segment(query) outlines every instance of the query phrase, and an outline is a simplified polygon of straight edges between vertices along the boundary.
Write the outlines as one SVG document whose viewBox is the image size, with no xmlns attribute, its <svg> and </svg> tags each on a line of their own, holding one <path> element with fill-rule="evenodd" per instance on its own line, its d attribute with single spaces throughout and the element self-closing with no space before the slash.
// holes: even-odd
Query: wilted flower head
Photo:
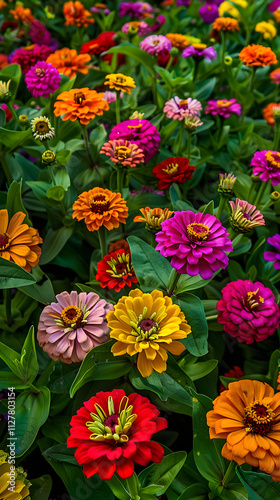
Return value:
<svg viewBox="0 0 280 500">
<path fill-rule="evenodd" d="M 270 179 L 272 185 L 277 186 L 280 182 L 280 153 L 276 151 L 270 151 L 265 150 L 263 151 L 259 151 L 255 153 L 253 158 L 251 162 L 251 166 L 253 166 L 253 175 L 258 176 L 261 181 L 265 182 Z"/>
<path fill-rule="evenodd" d="M 280 234 L 276 234 L 272 237 L 268 237 L 267 242 L 276 249 L 276 252 L 269 251 L 265 251 L 263 255 L 264 259 L 268 261 L 272 261 L 273 263 L 273 267 L 276 269 L 280 269 Z"/>
<path fill-rule="evenodd" d="M 241 105 L 235 100 L 237 99 L 223 99 L 219 100 L 210 100 L 205 108 L 205 114 L 209 114 L 222 116 L 222 117 L 226 118 L 230 117 L 231 114 L 236 114 L 240 116 L 241 114 Z"/>
<path fill-rule="evenodd" d="M 193 43 L 193 44 L 185 48 L 183 52 L 182 53 L 182 57 L 185 58 L 192 57 L 196 58 L 201 59 L 205 58 L 207 60 L 216 59 L 217 55 L 215 50 L 212 46 L 208 47 L 207 46 L 206 44 L 197 43 Z"/>
<path fill-rule="evenodd" d="M 80 362 L 92 348 L 105 342 L 109 339 L 109 329 L 107 325 L 106 318 L 107 313 L 114 308 L 113 306 L 93 292 L 87 293 L 83 292 L 78 294 L 75 290 L 70 293 L 65 291 L 55 297 L 58 302 L 53 302 L 44 308 L 40 317 L 37 336 L 40 347 L 54 360 L 60 360 L 65 363 Z"/>
<path fill-rule="evenodd" d="M 269 40 L 271 40 L 276 37 L 277 33 L 277 30 L 274 24 L 273 20 L 269 20 L 268 22 L 264 21 L 258 22 L 255 28 L 255 31 L 262 34 L 264 39 Z"/>
<path fill-rule="evenodd" d="M 237 177 L 236 177 L 232 174 L 225 174 L 219 173 L 220 181 L 219 180 L 218 192 L 229 196 L 233 194 L 233 190 Z"/>
<path fill-rule="evenodd" d="M 247 46 L 242 49 L 239 55 L 239 59 L 247 65 L 245 66 L 263 66 L 261 67 L 277 64 L 277 58 L 275 54 L 270 47 L 266 47 L 261 45 L 252 44 Z"/>
<path fill-rule="evenodd" d="M 140 43 L 140 48 L 146 52 L 152 55 L 164 55 L 169 54 L 172 48 L 172 45 L 170 41 L 166 36 L 162 35 L 151 35 L 147 37 Z"/>
<path fill-rule="evenodd" d="M 145 228 L 152 233 L 156 233 L 161 230 L 161 223 L 165 220 L 170 219 L 174 213 L 174 211 L 171 211 L 167 208 L 162 209 L 160 208 L 155 208 L 151 209 L 150 207 L 146 207 L 139 210 L 143 215 L 134 217 L 134 222 L 145 222 Z"/>
<path fill-rule="evenodd" d="M 115 89 L 117 91 L 122 91 L 126 93 L 131 94 L 131 90 L 132 90 L 136 87 L 135 82 L 130 76 L 127 76 L 120 73 L 116 73 L 118 74 L 112 74 L 106 75 L 104 85 L 109 85 L 110 90 L 111 89 Z"/>
<path fill-rule="evenodd" d="M 139 146 L 121 138 L 120 140 L 111 140 L 103 145 L 100 151 L 100 154 L 104 154 L 109 157 L 111 161 L 122 166 L 135 167 L 140 163 L 144 162 L 144 154 L 142 149 L 138 147 Z"/>
<path fill-rule="evenodd" d="M 8 82 L 0 81 L 0 103 L 5 103 L 9 102 L 12 96 L 11 91 L 10 93 L 9 87 L 11 80 L 11 78 Z"/>
<path fill-rule="evenodd" d="M 109 140 L 120 139 L 124 139 L 136 144 L 144 151 L 145 157 L 145 162 L 147 162 L 155 155 L 158 150 L 159 145 L 160 141 L 160 135 L 157 129 L 149 120 L 139 119 L 132 119 L 121 122 L 114 126 L 109 136 Z"/>
<path fill-rule="evenodd" d="M 50 63 L 44 61 L 40 61 L 28 71 L 25 77 L 25 81 L 28 89 L 34 98 L 42 97 L 47 98 L 60 87 L 61 77 L 57 69 Z"/>
<path fill-rule="evenodd" d="M 184 99 L 180 99 L 177 95 L 166 102 L 163 110 L 166 114 L 168 118 L 172 118 L 173 120 L 177 119 L 180 121 L 187 117 L 193 114 L 199 116 L 200 116 L 200 110 L 202 110 L 202 105 L 198 100 L 190 98 Z"/>
<path fill-rule="evenodd" d="M 231 208 L 231 216 L 230 218 L 233 229 L 239 232 L 244 233 L 249 232 L 256 227 L 261 225 L 265 225 L 265 222 L 263 216 L 260 211 L 256 209 L 256 206 L 249 204 L 246 200 L 241 200 L 237 198 L 235 202 L 233 201 L 229 201 Z"/>
<path fill-rule="evenodd" d="M 121 291 L 126 286 L 131 287 L 133 283 L 138 283 L 133 267 L 131 257 L 131 253 L 129 249 L 122 248 L 104 256 L 104 259 L 97 264 L 97 269 L 96 280 L 99 281 L 102 288 L 108 288 L 117 292 Z"/>
<path fill-rule="evenodd" d="M 192 113 L 188 113 L 186 117 L 185 118 L 185 126 L 187 130 L 191 132 L 195 130 L 198 127 L 203 125 L 203 123 L 198 116 Z"/>
<path fill-rule="evenodd" d="M 54 127 L 51 126 L 51 122 L 48 118 L 44 116 L 40 116 L 35 118 L 31 120 L 30 125 L 31 125 L 31 129 L 34 139 L 38 139 L 41 141 L 48 139 L 52 139 L 55 135 L 55 131 Z"/>
</svg>

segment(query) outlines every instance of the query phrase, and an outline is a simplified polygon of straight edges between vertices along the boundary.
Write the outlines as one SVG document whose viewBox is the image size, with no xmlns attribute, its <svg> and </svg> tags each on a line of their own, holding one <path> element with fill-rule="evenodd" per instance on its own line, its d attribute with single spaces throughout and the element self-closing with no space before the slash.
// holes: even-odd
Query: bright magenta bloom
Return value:
<svg viewBox="0 0 280 500">
<path fill-rule="evenodd" d="M 236 99 L 222 99 L 220 100 L 210 100 L 205 108 L 205 114 L 209 114 L 222 116 L 224 118 L 228 118 L 231 114 L 235 114 L 240 115 L 241 113 L 241 104 L 237 103 Z"/>
</svg>

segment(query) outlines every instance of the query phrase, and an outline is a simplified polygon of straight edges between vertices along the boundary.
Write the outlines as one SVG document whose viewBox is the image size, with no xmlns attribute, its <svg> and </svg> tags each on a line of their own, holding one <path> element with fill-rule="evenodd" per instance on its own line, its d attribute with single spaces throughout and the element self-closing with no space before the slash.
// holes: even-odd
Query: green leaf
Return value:
<svg viewBox="0 0 280 500">
<path fill-rule="evenodd" d="M 178 499 L 179 500 L 208 500 L 208 498 L 209 488 L 204 485 L 200 484 L 194 484 L 190 486 L 189 486 L 184 493 L 182 493 Z"/>
<path fill-rule="evenodd" d="M 123 45 L 116 46 L 112 48 L 106 52 L 107 54 L 114 53 L 120 53 L 128 56 L 133 58 L 134 59 L 139 63 L 144 65 L 152 76 L 155 76 L 156 74 L 153 68 L 155 63 L 155 62 L 152 56 L 151 56 L 141 49 L 131 44 L 121 44 Z"/>
<path fill-rule="evenodd" d="M 51 476 L 48 475 L 44 475 L 36 479 L 31 479 L 31 481 L 30 481 L 32 485 L 30 488 L 30 493 L 32 500 L 48 500 L 51 492 L 52 486 L 52 481 Z"/>
<path fill-rule="evenodd" d="M 6 345 L 4 343 L 0 342 L 0 357 L 10 369 L 17 377 L 21 378 L 21 374 L 18 368 L 18 364 L 20 363 L 21 357 L 18 353 Z"/>
<path fill-rule="evenodd" d="M 58 151 L 56 155 L 56 161 L 61 164 L 59 165 L 55 165 L 53 168 L 56 181 L 58 185 L 62 184 L 64 188 L 65 186 L 58 180 L 58 176 L 56 174 L 57 169 L 58 169 L 66 165 L 69 161 L 71 157 L 71 152 L 67 149 L 63 149 L 65 150 Z M 70 180 L 68 175 L 69 184 L 65 188 L 69 187 L 70 184 Z M 66 168 L 66 172 L 68 176 L 67 170 Z"/>
<path fill-rule="evenodd" d="M 51 186 L 46 192 L 46 193 L 47 198 L 50 198 L 58 202 L 61 202 L 64 198 L 66 191 L 63 186 Z"/>
<path fill-rule="evenodd" d="M 136 236 L 129 236 L 127 239 L 130 247 L 132 258 L 133 267 L 141 288 L 145 292 L 151 292 L 156 289 L 166 291 L 166 284 L 172 269 L 167 259 L 157 252 L 149 245 Z"/>
<path fill-rule="evenodd" d="M 25 390 L 16 398 L 15 411 L 15 424 L 17 441 L 16 442 L 16 456 L 19 457 L 23 455 L 30 447 L 34 441 L 40 428 L 48 418 L 50 406 L 50 390 L 46 387 L 40 387 L 36 393 L 29 390 Z"/>
<path fill-rule="evenodd" d="M 32 226 L 30 219 L 29 221 L 28 213 L 25 208 L 22 202 L 21 190 L 22 186 L 22 181 L 19 182 L 13 181 L 9 188 L 7 195 L 6 209 L 8 210 L 9 218 L 9 219 L 13 217 L 12 216 L 18 212 L 22 212 L 26 214 L 26 216 L 23 222 L 29 225 L 30 226 Z"/>
<path fill-rule="evenodd" d="M 158 485 L 161 487 L 158 491 L 159 494 L 163 494 L 168 488 L 179 472 L 183 466 L 187 457 L 186 453 L 182 451 L 171 453 L 163 457 L 162 461 L 158 464 L 153 464 L 140 473 L 138 477 L 141 487 L 144 487 L 150 485 Z"/>
<path fill-rule="evenodd" d="M 244 471 L 240 466 L 236 466 L 236 471 L 237 475 L 241 482 L 245 487 L 248 494 L 248 498 L 251 500 L 270 500 L 280 498 L 280 484 L 273 481 L 273 479 L 268 475 L 263 473 L 259 473 L 247 471 Z"/>
<path fill-rule="evenodd" d="M 120 500 L 131 500 L 131 496 L 129 493 L 125 480 L 121 479 L 117 474 L 114 474 L 113 476 L 108 483 L 108 484 L 112 491 L 115 496 Z"/>
<path fill-rule="evenodd" d="M 44 265 L 50 262 L 57 256 L 71 236 L 73 232 L 73 227 L 62 227 L 56 230 L 50 229 L 47 233 L 44 239 L 42 247 L 42 254 L 40 258 L 40 265 Z"/>
<path fill-rule="evenodd" d="M 137 369 L 133 367 L 129 374 L 129 378 L 133 386 L 138 390 L 147 390 L 151 391 L 155 393 L 159 396 L 162 401 L 167 401 L 167 396 L 165 395 L 161 380 L 158 372 L 153 371 L 150 376 L 144 378 Z"/>
<path fill-rule="evenodd" d="M 184 357 L 179 363 L 180 366 L 191 379 L 193 381 L 198 380 L 202 378 L 212 372 L 216 367 L 218 363 L 218 360 L 211 359 L 203 362 L 191 363 L 184 363 Z"/>
<path fill-rule="evenodd" d="M 69 175 L 66 167 L 63 163 L 63 165 L 54 165 L 53 168 L 53 172 L 55 180 L 56 183 L 59 188 L 61 186 L 67 191 L 71 183 Z M 65 149 L 62 153 L 66 153 Z"/>
<path fill-rule="evenodd" d="M 28 388 L 28 385 L 23 382 L 20 378 L 9 371 L 0 371 L 0 388 L 3 389 L 7 389 L 11 387 L 18 390 L 20 389 L 24 389 Z"/>
<path fill-rule="evenodd" d="M 2 289 L 17 288 L 35 283 L 36 283 L 36 279 L 32 275 L 16 264 L 1 257 L 0 258 L 0 288 Z"/>
<path fill-rule="evenodd" d="M 213 215 L 214 213 L 214 202 L 212 199 L 208 204 L 203 206 L 204 207 L 200 207 L 200 212 L 202 212 L 204 214 L 208 214 Z"/>
<path fill-rule="evenodd" d="M 24 131 L 16 131 L 0 127 L 0 142 L 12 150 L 16 149 L 23 144 L 26 140 L 31 138 L 32 136 L 31 129 L 28 129 Z"/>
<path fill-rule="evenodd" d="M 201 356 L 205 355 L 208 351 L 208 345 L 207 341 L 208 335 L 208 327 L 204 310 L 202 302 L 198 297 L 192 294 L 185 292 L 176 299 L 176 301 L 181 308 L 185 315 L 187 322 L 191 326 L 192 332 L 188 335 L 186 339 L 182 339 L 182 342 L 192 355 Z"/>
<path fill-rule="evenodd" d="M 77 461 L 75 457 L 74 456 L 74 452 L 73 448 L 68 448 L 67 444 L 65 443 L 61 443 L 63 444 L 58 444 L 53 446 L 49 448 L 43 452 L 43 456 L 48 460 L 53 460 L 61 462 L 66 462 L 75 465 L 77 465 Z"/>
<path fill-rule="evenodd" d="M 31 326 L 28 333 L 21 351 L 20 362 L 15 358 L 15 363 L 19 371 L 22 375 L 22 380 L 27 383 L 32 384 L 39 370 L 35 345 L 34 327 Z"/>
<path fill-rule="evenodd" d="M 12 96 L 12 102 L 16 97 L 16 96 L 18 88 L 21 78 L 21 74 L 22 74 L 20 65 L 16 64 L 9 64 L 9 65 L 3 68 L 0 72 L 0 81 L 8 82 L 7 81 L 11 78 L 11 82 L 9 88 L 11 92 Z"/>
<path fill-rule="evenodd" d="M 32 269 L 32 275 L 37 279 L 37 283 L 30 285 L 26 287 L 21 287 L 21 291 L 26 295 L 34 299 L 34 300 L 44 304 L 48 304 L 55 301 L 55 295 L 51 280 L 49 278 L 40 268 L 38 264 L 36 267 Z"/>
<path fill-rule="evenodd" d="M 205 286 L 213 280 L 216 275 L 220 272 L 220 270 L 212 274 L 213 275 L 211 279 L 205 280 L 198 275 L 196 276 L 191 277 L 187 275 L 181 275 L 176 290 L 176 295 L 184 293 L 186 291 L 196 290 Z"/>
</svg>

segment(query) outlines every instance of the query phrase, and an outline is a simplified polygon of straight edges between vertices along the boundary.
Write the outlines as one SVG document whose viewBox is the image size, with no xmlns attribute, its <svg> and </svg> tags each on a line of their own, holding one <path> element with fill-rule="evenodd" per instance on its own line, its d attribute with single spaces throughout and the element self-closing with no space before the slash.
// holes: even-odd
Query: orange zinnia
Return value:
<svg viewBox="0 0 280 500">
<path fill-rule="evenodd" d="M 74 211 L 72 217 L 77 219 L 79 221 L 84 219 L 89 231 L 93 231 L 98 230 L 101 226 L 105 226 L 109 230 L 116 228 L 118 228 L 120 223 L 126 223 L 125 219 L 128 217 L 128 209 L 125 200 L 122 198 L 120 193 L 114 193 L 109 190 L 98 187 L 92 189 L 79 195 L 78 200 L 74 203 L 73 208 Z"/>
<path fill-rule="evenodd" d="M 268 66 L 273 64 L 277 64 L 277 58 L 275 54 L 270 47 L 266 47 L 261 45 L 252 44 L 247 46 L 242 49 L 239 55 L 239 59 L 247 65 L 245 66 Z"/>
<path fill-rule="evenodd" d="M 213 30 L 220 31 L 229 31 L 234 32 L 239 30 L 239 24 L 237 20 L 233 18 L 229 17 L 218 17 L 213 23 Z"/>
<path fill-rule="evenodd" d="M 9 12 L 13 15 L 14 19 L 19 21 L 26 25 L 27 24 L 31 23 L 34 19 L 34 18 L 30 9 L 28 8 L 24 8 L 23 6 L 19 5 L 18 6 L 17 5 L 13 11 L 12 8 Z"/>
<path fill-rule="evenodd" d="M 3 0 L 0 0 L 0 10 L 3 10 L 6 6 L 7 8 L 7 3 Z"/>
<path fill-rule="evenodd" d="M 269 125 L 274 126 L 275 124 L 275 119 L 273 113 L 273 109 L 276 108 L 280 109 L 280 104 L 278 103 L 269 103 L 263 110 L 263 116 L 266 121 Z"/>
<path fill-rule="evenodd" d="M 87 125 L 91 119 L 94 119 L 96 115 L 103 115 L 103 112 L 109 109 L 108 103 L 103 99 L 104 93 L 99 93 L 94 90 L 90 90 L 87 88 L 82 88 L 80 89 L 72 89 L 69 91 L 65 91 L 58 95 L 57 100 L 54 105 L 54 113 L 56 117 L 63 115 L 63 122 L 69 119 L 72 121 L 79 120 L 82 125 Z"/>
<path fill-rule="evenodd" d="M 222 456 L 229 460 L 233 460 L 240 465 L 245 463 L 261 469 L 271 475 L 274 481 L 280 481 L 280 392 L 274 394 L 273 388 L 267 384 L 259 381 L 249 380 L 241 380 L 229 384 L 228 390 L 222 392 L 213 402 L 214 408 L 207 413 L 207 422 L 211 439 L 215 438 L 226 439 L 226 442 L 222 449 Z"/>
<path fill-rule="evenodd" d="M 170 33 L 166 34 L 166 36 L 170 41 L 172 45 L 172 47 L 175 47 L 179 49 L 180 50 L 182 50 L 187 47 L 190 43 L 186 36 L 176 33 Z"/>
<path fill-rule="evenodd" d="M 0 256 L 7 260 L 12 261 L 23 268 L 30 273 L 31 267 L 35 267 L 38 263 L 41 255 L 41 250 L 38 245 L 42 243 L 42 241 L 37 230 L 22 223 L 26 216 L 23 212 L 18 212 L 9 220 L 8 212 L 5 208 L 0 211 Z"/>
<path fill-rule="evenodd" d="M 65 3 L 63 9 L 63 13 L 66 20 L 65 25 L 67 26 L 71 25 L 75 25 L 79 27 L 83 26 L 87 27 L 91 24 L 95 22 L 93 18 L 89 19 L 91 15 L 90 11 L 86 10 L 80 1 L 70 1 Z"/>
<path fill-rule="evenodd" d="M 77 55 L 77 51 L 75 49 L 63 48 L 64 49 L 57 50 L 52 54 L 48 57 L 47 62 L 52 64 L 56 68 L 58 69 L 59 73 L 67 75 L 70 79 L 74 77 L 77 72 L 84 74 L 87 74 L 89 70 L 85 63 L 90 62 L 91 58 L 89 54 L 83 54 Z"/>
</svg>

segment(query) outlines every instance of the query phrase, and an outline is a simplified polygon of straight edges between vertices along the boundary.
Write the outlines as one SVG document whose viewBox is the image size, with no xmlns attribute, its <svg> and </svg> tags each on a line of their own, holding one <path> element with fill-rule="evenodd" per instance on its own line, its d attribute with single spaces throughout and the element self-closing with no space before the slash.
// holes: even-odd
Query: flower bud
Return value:
<svg viewBox="0 0 280 500">
<path fill-rule="evenodd" d="M 279 124 L 280 122 L 280 108 L 278 105 L 277 107 L 273 107 L 273 117 L 275 120 L 275 122 Z"/>
<path fill-rule="evenodd" d="M 43 153 L 42 158 L 42 163 L 49 165 L 53 164 L 55 162 L 56 156 L 54 152 L 50 150 L 47 150 Z"/>
<path fill-rule="evenodd" d="M 218 188 L 218 192 L 222 194 L 227 196 L 231 196 L 233 193 L 233 189 L 235 182 L 237 178 L 232 174 L 219 174 L 220 180 Z"/>
<path fill-rule="evenodd" d="M 9 92 L 9 87 L 11 80 L 11 79 L 7 82 L 0 81 L 0 103 L 8 103 L 11 99 L 12 95 L 10 91 Z"/>
<path fill-rule="evenodd" d="M 230 64 L 231 66 L 233 61 L 232 57 L 228 56 L 227 55 L 224 59 L 224 62 L 225 64 L 230 66 Z"/>
<path fill-rule="evenodd" d="M 176 47 L 172 47 L 171 52 L 170 50 L 170 54 L 172 57 L 176 57 L 179 53 L 179 49 Z"/>
<path fill-rule="evenodd" d="M 137 111 L 134 111 L 132 115 L 128 118 L 131 119 L 139 119 L 139 120 L 143 119 L 144 115 L 144 113 L 140 113 L 140 112 L 136 110 Z"/>
<path fill-rule="evenodd" d="M 29 124 L 29 120 L 27 116 L 28 115 L 20 115 L 19 117 L 19 121 L 22 126 L 28 126 Z"/>
<path fill-rule="evenodd" d="M 275 202 L 279 200 L 280 198 L 280 193 L 276 191 L 273 191 L 270 195 L 270 199 Z"/>
<path fill-rule="evenodd" d="M 259 182 L 260 180 L 259 176 L 253 175 L 252 173 L 251 178 L 252 182 Z"/>
</svg>

